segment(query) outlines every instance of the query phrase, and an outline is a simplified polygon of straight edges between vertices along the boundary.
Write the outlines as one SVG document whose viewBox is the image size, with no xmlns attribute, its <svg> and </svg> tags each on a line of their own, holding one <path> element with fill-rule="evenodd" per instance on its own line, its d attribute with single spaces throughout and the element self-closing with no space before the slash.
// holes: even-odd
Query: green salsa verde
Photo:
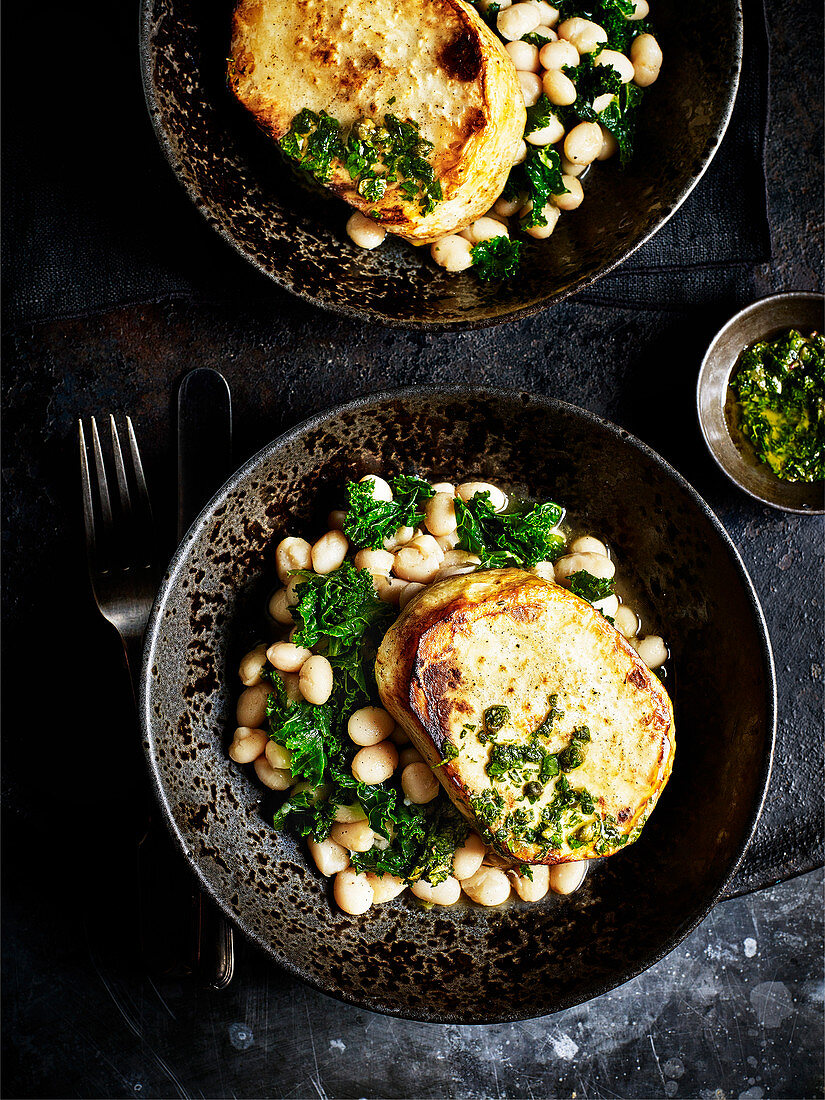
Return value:
<svg viewBox="0 0 825 1100">
<path fill-rule="evenodd" d="M 738 405 L 737 427 L 753 446 L 758 458 L 783 480 L 811 482 L 825 477 L 825 336 L 816 332 L 804 336 L 797 330 L 791 329 L 771 340 L 756 342 L 745 349 L 730 384 Z"/>
</svg>

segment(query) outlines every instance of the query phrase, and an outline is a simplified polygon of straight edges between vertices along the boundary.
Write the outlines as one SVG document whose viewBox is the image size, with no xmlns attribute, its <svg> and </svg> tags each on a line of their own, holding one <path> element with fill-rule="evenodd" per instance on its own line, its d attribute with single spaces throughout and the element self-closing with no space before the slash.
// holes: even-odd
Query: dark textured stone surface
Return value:
<svg viewBox="0 0 825 1100">
<path fill-rule="evenodd" d="M 93 411 L 125 409 L 136 418 L 168 555 L 174 548 L 173 382 L 201 361 L 223 369 L 234 389 L 238 462 L 302 417 L 342 400 L 400 383 L 440 382 L 523 386 L 573 401 L 619 422 L 669 458 L 716 510 L 742 553 L 765 609 L 777 659 L 780 723 L 774 775 L 757 838 L 732 888 L 742 890 L 821 862 L 822 523 L 805 517 L 784 516 L 739 495 L 705 454 L 695 420 L 693 392 L 700 359 L 715 330 L 741 304 L 777 290 L 822 289 L 821 7 L 799 0 L 779 0 L 769 8 L 773 39 L 772 114 L 768 159 L 775 260 L 761 268 L 720 273 L 720 292 L 711 305 L 694 306 L 690 280 L 684 279 L 684 310 L 598 309 L 576 300 L 506 329 L 439 338 L 374 329 L 325 316 L 278 292 L 252 306 L 230 298 L 242 264 L 228 253 L 222 301 L 134 307 L 89 319 L 45 325 L 7 335 L 5 361 L 5 654 L 4 835 L 7 1045 L 4 1090 L 9 1096 L 330 1095 L 695 1096 L 804 1097 L 821 1095 L 821 933 L 817 879 L 803 879 L 719 907 L 682 948 L 636 982 L 597 1001 L 545 1021 L 488 1028 L 445 1028 L 385 1020 L 330 1001 L 271 967 L 258 951 L 242 946 L 238 978 L 226 996 L 197 993 L 186 979 L 148 982 L 136 956 L 136 845 L 147 810 L 127 688 L 114 637 L 93 612 L 84 578 L 73 418 Z M 213 259 L 220 247 L 171 188 L 189 243 Z M 177 931 L 178 901 L 163 896 L 164 930 Z M 114 227 L 124 215 L 114 191 L 105 209 Z M 144 227 L 133 248 L 151 253 L 150 226 Z M 91 70 L 82 74 L 91 96 L 100 76 Z M 61 162 L 49 184 L 61 186 Z"/>
</svg>

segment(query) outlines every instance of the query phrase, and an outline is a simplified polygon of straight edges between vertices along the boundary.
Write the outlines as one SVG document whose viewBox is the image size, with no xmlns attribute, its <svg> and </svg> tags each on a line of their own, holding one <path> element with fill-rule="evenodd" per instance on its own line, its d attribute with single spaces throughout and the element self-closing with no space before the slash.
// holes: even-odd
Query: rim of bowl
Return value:
<svg viewBox="0 0 825 1100">
<path fill-rule="evenodd" d="M 152 75 L 153 52 L 150 47 L 153 6 L 158 0 L 141 0 L 139 31 L 139 52 L 142 83 L 147 109 L 155 134 L 173 174 L 207 224 L 260 273 L 282 289 L 317 308 L 342 316 L 392 328 L 444 333 L 482 329 L 530 318 L 586 289 L 624 263 L 662 228 L 679 209 L 703 177 L 725 137 L 738 93 L 743 57 L 743 0 L 733 0 L 734 10 L 732 51 L 733 68 L 719 124 L 709 144 L 699 158 L 696 171 L 676 197 L 668 212 L 647 232 L 619 257 L 607 262 L 595 272 L 548 296 L 542 301 L 519 307 L 491 317 L 451 321 L 398 319 L 330 300 L 322 301 L 265 268 L 257 256 L 243 247 L 223 224 L 220 207 L 208 202 L 190 179 L 179 167 L 179 157 L 162 122 L 162 113 Z"/>
<path fill-rule="evenodd" d="M 429 1023 L 504 1023 L 539 1018 L 585 1003 L 631 981 L 668 955 L 704 920 L 723 895 L 726 886 L 737 871 L 752 840 L 767 794 L 774 756 L 777 719 L 777 692 L 774 659 L 766 621 L 755 587 L 737 549 L 720 520 L 692 485 L 665 459 L 632 433 L 591 411 L 562 400 L 529 391 L 494 387 L 430 386 L 404 387 L 367 395 L 306 418 L 258 450 L 232 474 L 197 516 L 178 546 L 161 583 L 146 629 L 140 679 L 138 712 L 144 749 L 155 795 L 162 808 L 165 823 L 200 885 L 225 916 L 277 965 L 324 994 L 342 1002 L 377 1014 Z M 739 572 L 756 621 L 767 689 L 767 743 L 761 764 L 758 798 L 754 801 L 744 834 L 726 870 L 702 907 L 651 955 L 620 978 L 599 981 L 588 996 L 569 995 L 544 1012 L 536 1014 L 505 1013 L 468 1019 L 457 1014 L 427 1015 L 349 996 L 345 990 L 332 990 L 302 971 L 298 964 L 246 924 L 213 887 L 188 848 L 182 832 L 173 815 L 153 757 L 151 666 L 165 604 L 196 539 L 225 498 L 277 448 L 343 414 L 375 404 L 431 395 L 463 399 L 526 399 L 533 403 L 576 415 L 607 431 L 617 442 L 626 443 L 661 467 L 693 501 L 718 534 Z"/>
<path fill-rule="evenodd" d="M 825 499 L 821 507 L 808 507 L 791 505 L 757 492 L 740 481 L 733 470 L 723 462 L 710 435 L 703 409 L 703 399 L 708 393 L 710 374 L 718 346 L 723 340 L 741 321 L 764 312 L 769 312 L 778 302 L 814 302 L 825 306 L 825 295 L 815 291 L 790 291 L 777 293 L 755 301 L 737 312 L 716 332 L 703 357 L 697 380 L 696 393 L 697 418 L 706 447 L 718 467 L 736 487 L 754 499 L 775 509 L 795 514 L 812 516 L 825 514 Z M 744 348 L 744 345 L 726 370 L 724 385 L 726 393 L 729 385 L 730 377 Z M 744 469 L 749 466 L 736 447 L 739 465 Z M 780 479 L 773 477 L 777 485 L 781 485 Z"/>
</svg>

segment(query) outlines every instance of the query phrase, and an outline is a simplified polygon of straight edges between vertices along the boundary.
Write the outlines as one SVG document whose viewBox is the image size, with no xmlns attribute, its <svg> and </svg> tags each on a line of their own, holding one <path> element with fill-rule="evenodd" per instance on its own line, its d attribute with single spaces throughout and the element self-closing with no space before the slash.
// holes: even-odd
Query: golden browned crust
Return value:
<svg viewBox="0 0 825 1100">
<path fill-rule="evenodd" d="M 601 814 L 611 815 L 618 836 L 629 836 L 649 815 L 670 775 L 675 749 L 672 707 L 664 687 L 620 633 L 587 602 L 560 587 L 520 570 L 508 569 L 453 578 L 431 587 L 410 603 L 386 636 L 377 657 L 376 672 L 383 704 L 404 727 L 461 812 L 477 825 L 473 802 L 486 789 L 496 789 L 504 801 L 502 819 L 525 802 L 512 787 L 490 781 L 485 771 L 491 749 L 462 727 L 462 723 L 478 726 L 479 713 L 489 704 L 504 704 L 511 710 L 514 739 L 526 742 L 545 717 L 548 697 L 558 697 L 566 716 L 557 725 L 548 749 L 554 753 L 568 745 L 573 727 L 588 724 L 594 738 L 584 765 L 569 778 L 588 787 Z M 495 845 L 501 853 L 523 862 L 555 863 L 598 856 L 595 843 L 572 851 L 544 850 L 537 844 L 500 837 Z M 449 744 L 459 755 L 444 763 Z"/>
<path fill-rule="evenodd" d="M 462 228 L 489 209 L 501 191 L 523 133 L 525 110 L 516 71 L 498 39 L 464 0 L 310 0 L 239 0 L 234 15 L 228 78 L 229 88 L 275 141 L 285 136 L 300 109 L 325 110 L 347 126 L 361 117 L 382 118 L 387 111 L 418 123 L 422 136 L 436 146 L 430 159 L 444 196 L 430 214 L 422 215 L 417 201 L 410 201 L 391 185 L 381 200 L 369 201 L 358 195 L 344 166 L 337 164 L 328 188 L 366 215 L 377 211 L 385 228 L 416 243 L 425 243 Z"/>
</svg>

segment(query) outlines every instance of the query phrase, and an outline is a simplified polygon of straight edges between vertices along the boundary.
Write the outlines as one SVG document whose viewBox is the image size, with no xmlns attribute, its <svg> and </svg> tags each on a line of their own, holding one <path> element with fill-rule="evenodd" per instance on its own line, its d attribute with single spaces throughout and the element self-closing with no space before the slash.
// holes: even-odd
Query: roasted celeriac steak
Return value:
<svg viewBox="0 0 825 1100">
<path fill-rule="evenodd" d="M 419 195 L 405 195 L 400 182 L 391 183 L 380 197 L 357 186 L 345 164 L 336 158 L 326 185 L 351 205 L 407 240 L 425 244 L 466 226 L 489 209 L 502 190 L 524 131 L 525 107 L 515 68 L 500 42 L 465 0 L 261 0 L 239 0 L 234 15 L 228 76 L 230 88 L 266 132 L 278 142 L 286 136 L 301 111 L 329 114 L 346 129 L 363 122 L 382 125 L 386 115 L 417 125 L 422 138 L 434 147 L 427 158 L 443 198 L 425 213 Z"/>
<path fill-rule="evenodd" d="M 610 855 L 635 839 L 670 776 L 675 748 L 673 712 L 666 690 L 620 633 L 591 604 L 563 588 L 519 569 L 493 569 L 436 582 L 411 602 L 386 634 L 377 656 L 376 673 L 381 699 L 439 777 L 451 799 L 499 853 L 518 862 L 551 864 Z"/>
</svg>

